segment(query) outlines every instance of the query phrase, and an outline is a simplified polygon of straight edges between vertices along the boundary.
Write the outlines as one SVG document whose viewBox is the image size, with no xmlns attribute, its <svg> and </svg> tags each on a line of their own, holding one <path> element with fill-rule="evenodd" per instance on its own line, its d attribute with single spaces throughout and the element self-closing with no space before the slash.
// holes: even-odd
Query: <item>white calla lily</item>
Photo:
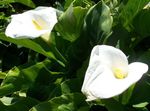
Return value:
<svg viewBox="0 0 150 111">
<path fill-rule="evenodd" d="M 148 68 L 148 67 L 146 64 L 138 62 L 133 62 L 135 63 L 128 64 L 128 61 L 126 55 L 120 50 L 111 46 L 103 45 L 98 45 L 94 47 L 92 51 L 88 68 L 86 72 L 83 84 L 82 89 L 81 91 L 86 95 L 87 99 L 87 101 L 89 101 L 97 99 L 101 99 L 110 98 L 116 96 L 120 94 L 127 89 L 141 78 L 143 74 L 147 72 Z"/>
<path fill-rule="evenodd" d="M 11 18 L 12 18 L 10 23 L 7 27 L 5 33 L 8 36 L 14 38 L 32 38 L 32 39 L 36 38 L 40 36 L 45 36 L 46 34 L 49 38 L 50 33 L 52 30 L 54 26 L 57 22 L 57 16 L 56 14 L 57 10 L 51 7 L 37 7 L 36 9 L 27 11 L 21 14 L 12 15 Z"/>
</svg>

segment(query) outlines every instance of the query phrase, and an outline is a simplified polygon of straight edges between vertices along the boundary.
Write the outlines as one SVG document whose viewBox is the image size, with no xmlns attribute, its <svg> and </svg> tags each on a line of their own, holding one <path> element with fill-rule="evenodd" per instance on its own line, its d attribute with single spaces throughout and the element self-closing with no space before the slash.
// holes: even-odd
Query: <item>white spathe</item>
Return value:
<svg viewBox="0 0 150 111">
<path fill-rule="evenodd" d="M 51 7 L 40 7 L 42 6 L 35 8 L 37 9 L 27 11 L 21 14 L 12 15 L 11 17 L 11 21 L 8 25 L 5 32 L 6 35 L 12 38 L 33 38 L 31 39 L 37 38 L 37 37 L 46 35 L 49 36 L 49 35 L 52 30 L 54 26 L 57 22 L 57 16 L 56 14 L 57 10 Z"/>
<path fill-rule="evenodd" d="M 142 76 L 142 75 L 148 71 L 148 65 L 140 62 L 134 62 L 130 64 L 128 64 L 128 61 L 126 55 L 120 50 L 111 46 L 103 45 L 98 45 L 94 47 L 91 53 L 89 65 L 86 72 L 83 84 L 81 91 L 86 95 L 87 99 L 86 101 L 91 101 L 97 99 L 101 99 L 110 98 L 116 96 L 120 94 L 128 88 L 133 84 L 139 80 Z"/>
</svg>

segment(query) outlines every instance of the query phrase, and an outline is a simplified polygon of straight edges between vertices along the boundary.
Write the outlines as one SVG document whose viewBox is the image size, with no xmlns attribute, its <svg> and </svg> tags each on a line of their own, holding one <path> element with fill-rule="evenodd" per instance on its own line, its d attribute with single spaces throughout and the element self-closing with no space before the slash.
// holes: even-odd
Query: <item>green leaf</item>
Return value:
<svg viewBox="0 0 150 111">
<path fill-rule="evenodd" d="M 6 77 L 6 73 L 0 71 L 0 79 L 4 79 Z"/>
<path fill-rule="evenodd" d="M 127 4 L 125 5 L 121 11 L 120 15 L 119 15 L 123 25 L 129 30 L 131 29 L 129 28 L 133 26 L 131 25 L 134 18 L 144 7 L 149 1 L 150 0 L 128 0 Z"/>
<path fill-rule="evenodd" d="M 0 101 L 0 108 L 6 111 L 9 111 L 7 107 Z"/>
<path fill-rule="evenodd" d="M 145 73 L 142 78 L 141 77 L 140 81 L 137 82 L 133 91 L 132 95 L 130 99 L 129 104 L 134 105 L 139 105 L 137 104 L 141 105 L 140 104 L 148 102 L 149 104 L 150 100 L 149 92 L 150 90 L 150 75 L 148 71 L 146 75 Z M 149 67 L 150 63 L 148 60 L 150 59 L 150 52 L 149 50 L 144 52 L 142 48 L 142 53 L 137 60 L 137 61 L 145 63 L 146 63 Z"/>
<path fill-rule="evenodd" d="M 146 51 L 145 51 L 142 49 L 141 48 L 142 52 L 139 57 L 138 60 L 139 61 L 145 63 L 149 66 L 150 66 L 150 62 L 147 60 L 150 60 L 150 50 L 149 49 Z M 149 41 L 147 40 L 146 41 L 149 45 Z"/>
<path fill-rule="evenodd" d="M 145 37 L 146 37 L 150 36 L 150 27 L 149 29 L 150 24 L 149 19 L 150 21 L 150 10 L 146 9 L 141 11 L 137 14 L 138 15 L 134 17 L 136 18 L 133 20 L 133 25 L 136 32 L 138 34 L 142 37 L 138 38 L 141 40 L 142 39 Z"/>
<path fill-rule="evenodd" d="M 149 111 L 149 109 L 145 107 L 140 110 L 142 111 Z"/>
<path fill-rule="evenodd" d="M 0 101 L 5 105 L 11 105 L 13 98 L 9 97 L 5 97 L 5 96 L 1 98 L 0 97 Z"/>
<path fill-rule="evenodd" d="M 144 107 L 148 105 L 150 103 L 146 102 L 142 102 L 144 103 L 141 103 L 133 105 L 133 107 L 138 108 Z"/>
<path fill-rule="evenodd" d="M 73 2 L 66 11 L 60 16 L 57 24 L 56 25 L 56 30 L 61 34 L 63 38 L 71 42 L 75 41 L 80 35 L 80 34 L 82 30 L 84 19 L 85 15 L 87 11 L 87 8 L 84 8 L 80 6 L 75 6 L 74 8 L 73 4 Z"/>
<path fill-rule="evenodd" d="M 146 102 L 150 102 L 150 98 L 149 94 L 150 88 L 150 76 L 148 75 L 144 75 L 140 81 L 135 85 L 135 88 L 132 94 L 131 98 L 129 102 L 131 105 L 134 105 Z"/>
<path fill-rule="evenodd" d="M 37 105 L 31 109 L 29 110 L 32 111 L 88 111 L 89 109 L 89 108 L 85 101 L 85 97 L 82 94 L 78 93 L 72 93 L 68 94 L 59 96 L 61 97 L 56 97 L 52 99 L 47 102 L 42 103 Z"/>
<path fill-rule="evenodd" d="M 114 99 L 105 99 L 107 100 L 102 100 L 102 101 L 105 105 L 105 106 L 108 110 L 109 111 L 126 111 L 124 106 L 120 103 Z"/>
<path fill-rule="evenodd" d="M 0 5 L 6 4 L 13 3 L 17 2 L 25 5 L 30 7 L 35 8 L 35 4 L 31 1 L 33 0 L 1 0 L 0 3 Z"/>
<path fill-rule="evenodd" d="M 81 6 L 88 5 L 88 6 L 92 5 L 92 4 L 91 0 L 66 0 L 65 2 L 64 9 L 66 9 L 72 4 L 70 3 L 74 3 L 77 4 Z"/>
<path fill-rule="evenodd" d="M 19 75 L 20 72 L 18 68 L 14 67 L 16 68 L 11 69 L 7 74 L 7 75 L 3 81 L 2 82 L 0 88 L 0 96 L 2 96 L 13 93 L 13 92 L 18 91 L 21 87 L 21 86 L 24 81 Z"/>
<path fill-rule="evenodd" d="M 64 81 L 61 85 L 61 89 L 63 94 L 71 93 L 76 92 L 81 92 L 81 89 L 82 83 L 81 79 L 75 78 L 76 79 L 72 79 Z"/>
<path fill-rule="evenodd" d="M 109 35 L 111 31 L 113 20 L 109 7 L 102 1 L 98 2 L 97 4 L 90 8 L 85 18 L 85 21 L 84 26 L 85 32 L 87 36 L 88 37 L 89 37 L 93 44 L 91 45 L 93 45 L 104 42 L 104 41 Z"/>
<path fill-rule="evenodd" d="M 27 97 L 2 97 L 4 98 L 0 98 L 0 102 L 2 103 L 0 106 L 1 108 L 4 107 L 3 110 L 6 111 L 27 111 L 33 106 L 37 104 L 39 104 L 37 103 L 39 102 L 34 99 Z"/>
<path fill-rule="evenodd" d="M 49 87 L 49 84 L 51 84 L 53 85 L 57 79 L 62 77 L 62 73 L 60 72 L 54 72 L 50 70 L 55 69 L 51 66 L 53 66 L 51 61 L 47 60 L 45 60 L 45 61 L 34 64 L 31 64 L 27 66 L 18 67 L 20 68 L 15 67 L 8 72 L 6 77 L 3 81 L 1 86 L 0 87 L 0 96 L 5 96 L 3 95 L 11 94 L 17 91 L 30 89 L 28 93 L 33 92 L 32 94 L 37 97 L 38 94 L 41 94 L 40 98 L 43 99 L 48 98 L 48 97 L 50 94 L 50 88 L 53 89 L 56 87 Z M 32 91 L 36 88 L 38 90 L 34 91 Z M 44 93 L 45 95 L 42 94 Z M 36 95 L 35 93 L 36 91 Z M 37 87 L 38 86 L 40 87 Z"/>
<path fill-rule="evenodd" d="M 22 74 L 24 78 L 25 82 L 23 85 L 24 86 L 26 86 L 28 88 L 27 93 L 28 96 L 35 98 L 42 101 L 48 99 L 46 98 L 51 98 L 51 96 L 56 96 L 60 95 L 59 86 L 57 90 L 57 85 L 60 84 L 61 80 L 62 76 L 63 78 L 63 74 L 62 72 L 58 72 L 59 70 L 59 66 L 53 62 L 48 60 L 44 60 L 46 61 L 40 62 L 38 63 L 29 67 L 24 68 L 22 69 L 20 74 Z M 57 91 L 59 92 L 54 92 Z M 57 65 L 57 69 L 56 67 Z"/>
<path fill-rule="evenodd" d="M 56 59 L 54 55 L 50 50 L 49 46 L 43 41 L 39 38 L 33 40 L 29 39 L 15 39 L 8 37 L 6 37 L 4 33 L 0 33 L 0 39 L 6 41 L 19 45 L 30 49 L 34 50 L 34 51 L 44 55 L 45 56 L 51 58 Z"/>
<path fill-rule="evenodd" d="M 113 33 L 109 36 L 105 42 L 107 45 L 111 45 L 115 47 L 117 47 L 122 50 L 125 54 L 129 55 L 129 53 L 134 49 L 131 48 L 132 44 L 131 39 L 131 33 L 126 29 L 119 23 L 120 24 L 115 25 L 113 28 Z"/>
<path fill-rule="evenodd" d="M 119 99 L 120 99 L 122 104 L 124 105 L 128 104 L 129 101 L 132 95 L 132 93 L 134 89 L 134 86 L 136 85 L 133 85 L 131 86 L 124 92 L 120 95 L 119 94 Z"/>
</svg>

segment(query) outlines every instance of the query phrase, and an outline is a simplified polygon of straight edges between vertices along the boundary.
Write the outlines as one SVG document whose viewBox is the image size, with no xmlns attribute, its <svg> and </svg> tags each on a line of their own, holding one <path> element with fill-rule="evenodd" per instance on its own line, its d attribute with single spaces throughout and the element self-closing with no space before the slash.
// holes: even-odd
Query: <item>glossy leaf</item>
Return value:
<svg viewBox="0 0 150 111">
<path fill-rule="evenodd" d="M 73 3 L 71 3 L 71 4 L 67 10 L 60 16 L 57 24 L 56 25 L 56 30 L 61 34 L 63 38 L 71 42 L 75 41 L 80 35 L 80 34 L 82 30 L 83 25 L 84 17 L 87 11 L 87 8 L 84 8 L 80 6 L 73 6 Z"/>
<path fill-rule="evenodd" d="M 85 32 L 87 37 L 89 37 L 93 44 L 93 45 L 104 42 L 105 38 L 110 34 L 112 26 L 113 19 L 111 15 L 111 13 L 109 7 L 103 2 L 101 1 L 97 3 L 97 4 L 90 8 L 86 16 L 84 26 Z"/>
</svg>

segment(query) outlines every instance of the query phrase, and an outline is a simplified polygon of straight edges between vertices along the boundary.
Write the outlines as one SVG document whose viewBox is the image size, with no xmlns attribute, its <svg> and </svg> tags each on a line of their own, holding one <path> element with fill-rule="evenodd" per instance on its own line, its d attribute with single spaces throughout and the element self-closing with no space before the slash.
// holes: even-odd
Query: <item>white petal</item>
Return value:
<svg viewBox="0 0 150 111">
<path fill-rule="evenodd" d="M 139 80 L 142 76 L 148 69 L 148 66 L 146 64 L 140 63 L 134 63 L 132 64 L 129 67 L 129 71 L 130 69 L 129 76 L 127 78 L 123 79 L 118 79 L 114 77 L 113 73 L 109 68 L 105 67 L 105 69 L 103 66 L 104 71 L 98 75 L 97 76 L 97 77 L 92 80 L 90 84 L 88 84 L 88 87 L 86 87 L 87 94 L 84 92 L 87 96 L 87 101 L 92 101 L 90 100 L 99 99 L 97 98 L 101 99 L 110 98 L 118 95 L 122 93 L 127 89 L 133 84 Z M 141 70 L 139 69 L 138 71 L 138 68 L 141 68 Z M 91 77 L 92 79 L 92 76 Z"/>
<path fill-rule="evenodd" d="M 133 84 L 139 80 L 146 71 L 147 73 L 148 67 L 146 64 L 137 62 L 135 63 L 133 63 L 128 66 L 128 62 L 126 57 L 123 52 L 120 51 L 120 50 L 110 46 L 101 45 L 103 46 L 95 46 L 92 51 L 88 68 L 86 72 L 82 88 L 81 92 L 82 91 L 87 97 L 87 101 L 89 101 L 94 100 L 100 98 L 98 99 L 110 98 L 120 94 L 130 87 Z M 128 71 L 128 75 L 126 78 L 122 79 L 117 79 L 114 75 L 112 68 L 113 65 L 120 67 L 119 65 L 121 65 L 122 68 Z"/>
<path fill-rule="evenodd" d="M 49 35 L 54 26 L 57 22 L 56 10 L 54 8 L 48 7 L 39 7 L 34 10 L 32 10 L 25 12 L 21 14 L 17 14 L 12 16 L 12 18 L 11 22 L 6 29 L 5 34 L 10 37 L 15 38 L 35 38 L 43 35 L 44 34 L 49 32 Z M 34 20 L 36 23 L 37 24 L 41 27 L 41 30 L 38 30 L 36 26 L 33 22 Z"/>
<path fill-rule="evenodd" d="M 16 14 L 18 15 L 14 15 L 13 14 L 11 23 L 7 26 L 5 33 L 7 36 L 14 38 L 26 38 L 28 37 L 33 38 L 37 37 L 42 34 L 46 32 L 45 30 L 40 31 L 36 30 L 31 20 L 32 19 L 30 15 L 22 14 Z"/>
<path fill-rule="evenodd" d="M 97 76 L 96 74 L 100 74 L 103 70 L 103 66 L 107 66 L 110 70 L 113 67 L 120 67 L 124 70 L 127 71 L 128 66 L 128 62 L 126 57 L 124 53 L 118 49 L 115 48 L 111 46 L 102 45 L 98 45 L 94 47 L 91 53 L 89 65 L 87 70 L 85 76 L 84 82 L 82 88 L 82 92 L 85 92 L 86 86 L 87 88 L 92 81 L 93 83 L 92 77 Z M 100 72 L 97 72 L 98 71 Z"/>
<path fill-rule="evenodd" d="M 51 7 L 37 7 L 36 9 L 32 11 L 27 11 L 31 14 L 33 14 L 34 20 L 35 18 L 38 22 L 39 21 L 40 25 L 43 25 L 43 27 L 44 27 L 50 30 L 51 31 L 54 26 L 57 22 L 57 17 L 56 12 L 59 11 Z M 43 24 L 40 20 L 42 20 L 46 23 L 44 24 Z"/>
<path fill-rule="evenodd" d="M 98 60 L 102 62 L 100 63 L 107 65 L 111 67 L 113 66 L 114 68 L 114 66 L 117 67 L 124 66 L 122 67 L 127 67 L 128 65 L 128 61 L 126 55 L 120 50 L 111 46 L 103 45 L 98 45 L 94 47 L 92 51 L 91 58 L 90 57 L 91 61 L 90 59 L 91 62 L 93 58 L 96 56 L 100 59 Z"/>
<path fill-rule="evenodd" d="M 138 81 L 143 75 L 145 73 L 148 71 L 148 65 L 140 62 L 134 62 L 130 64 L 129 64 L 128 68 L 129 66 L 129 71 L 128 78 L 127 76 L 128 81 L 132 81 L 132 83 L 134 83 Z"/>
<path fill-rule="evenodd" d="M 81 91 L 85 94 L 87 94 L 88 90 L 89 87 L 96 78 L 102 73 L 103 73 L 104 67 L 101 65 L 100 65 L 99 61 L 97 61 L 93 62 L 93 64 L 90 68 L 89 66 L 86 72 L 86 73 L 82 87 Z"/>
<path fill-rule="evenodd" d="M 92 81 L 87 88 L 88 92 L 88 94 L 94 96 L 92 97 L 99 99 L 97 98 L 101 99 L 108 98 L 121 94 L 125 89 L 126 91 L 126 89 L 128 85 L 127 84 L 123 84 L 125 83 L 120 81 L 123 81 L 120 79 L 116 79 L 113 74 L 112 70 L 108 69 L 110 68 L 105 67 L 103 73 L 99 74 L 95 79 L 95 80 Z M 87 101 L 90 101 L 94 98 L 90 97 L 87 97 Z"/>
<path fill-rule="evenodd" d="M 115 48 L 111 46 L 102 45 L 98 45 L 94 47 L 91 53 L 89 65 L 87 70 L 85 76 L 83 84 L 81 91 L 86 95 L 87 95 L 89 100 L 91 100 L 95 98 L 97 98 L 97 94 L 99 94 L 98 97 L 101 98 L 108 98 L 113 96 L 118 94 L 118 90 L 114 91 L 114 93 L 110 93 L 114 87 L 119 82 L 114 82 L 116 79 L 113 74 L 112 69 L 112 67 L 123 67 L 126 71 L 128 67 L 128 62 L 126 57 L 124 53 L 118 49 Z M 110 86 L 113 85 L 113 87 Z M 109 80 L 109 84 L 108 82 Z M 117 91 L 117 94 L 116 93 Z"/>
</svg>

